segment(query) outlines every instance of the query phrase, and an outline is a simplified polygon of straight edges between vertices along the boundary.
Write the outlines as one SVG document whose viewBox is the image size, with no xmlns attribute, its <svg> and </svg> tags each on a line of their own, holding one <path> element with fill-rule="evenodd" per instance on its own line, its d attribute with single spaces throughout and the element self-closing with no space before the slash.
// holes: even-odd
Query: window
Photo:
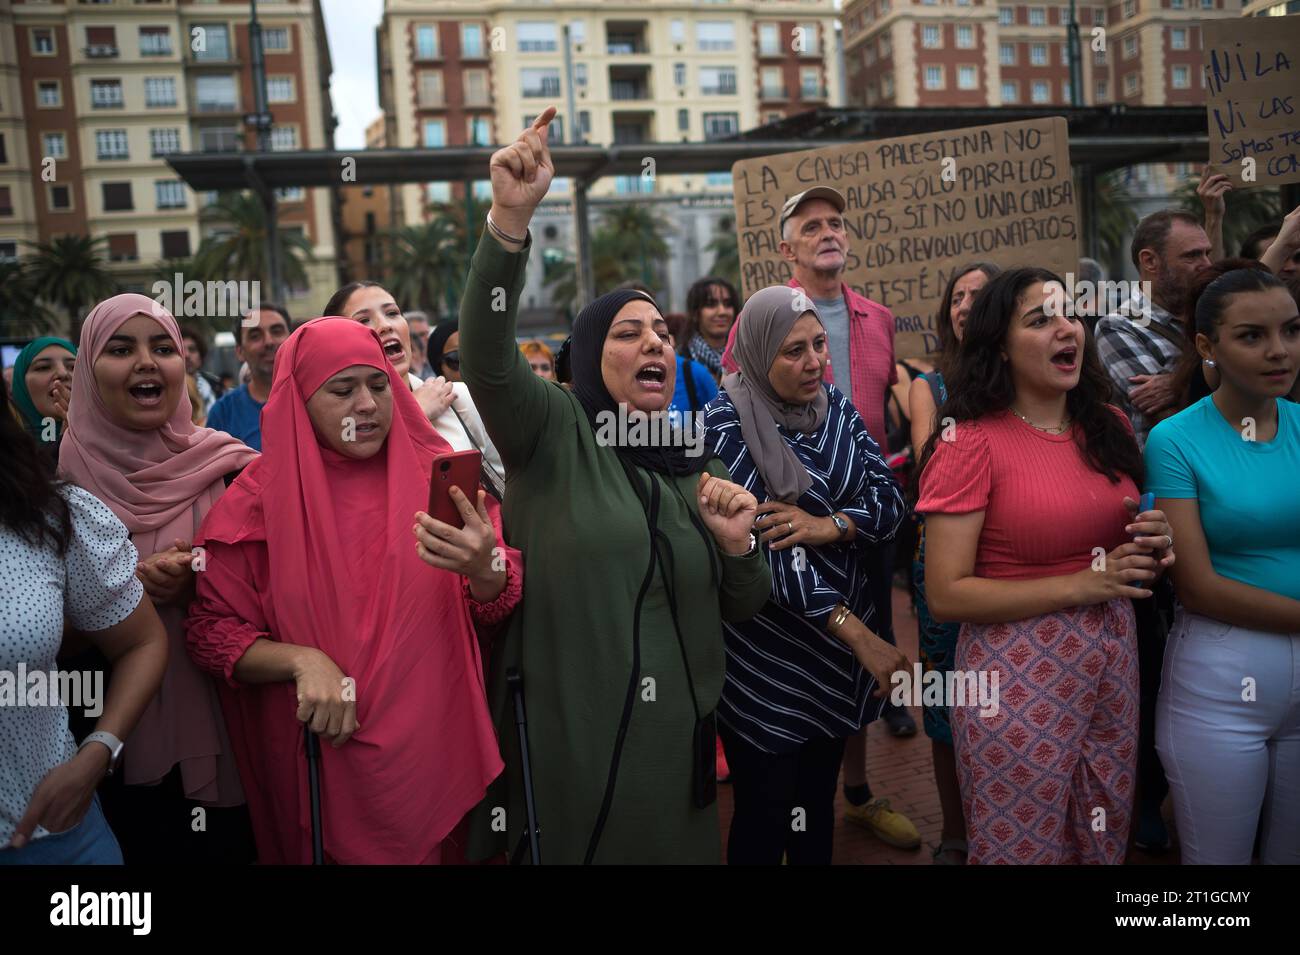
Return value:
<svg viewBox="0 0 1300 955">
<path fill-rule="evenodd" d="M 1014 8 L 1008 7 L 999 7 L 998 14 L 999 25 L 1004 26 L 1009 26 L 1014 25 L 1015 19 Z"/>
<path fill-rule="evenodd" d="M 726 67 L 700 67 L 699 72 L 701 94 L 706 96 L 719 95 L 736 95 L 736 67 L 728 66 Z"/>
<path fill-rule="evenodd" d="M 521 78 L 522 96 L 526 98 L 533 97 L 558 97 L 560 93 L 560 72 L 558 67 L 552 68 L 525 68 L 520 71 Z"/>
<path fill-rule="evenodd" d="M 183 183 L 178 180 L 155 180 L 155 187 L 156 201 L 158 210 L 173 209 L 180 209 L 185 207 L 185 199 Z"/>
<path fill-rule="evenodd" d="M 12 202 L 11 187 L 7 186 L 0 186 L 0 216 L 9 217 L 14 215 L 14 209 Z M 0 261 L 4 260 L 4 256 L 0 256 Z"/>
<path fill-rule="evenodd" d="M 1072 88 L 1069 80 L 1062 81 L 1062 101 L 1066 103 L 1072 103 Z"/>
<path fill-rule="evenodd" d="M 887 35 L 882 35 L 879 42 L 880 50 L 880 57 L 885 58 L 892 56 L 892 39 Z"/>
<path fill-rule="evenodd" d="M 166 56 L 172 53 L 170 34 L 167 27 L 143 27 L 139 27 L 139 39 L 140 55 L 145 56 Z"/>
<path fill-rule="evenodd" d="M 1190 88 L 1190 76 L 1189 67 L 1185 65 L 1176 65 L 1172 66 L 1171 84 L 1174 89 L 1186 89 Z"/>
<path fill-rule="evenodd" d="M 196 78 L 195 89 L 197 109 L 201 112 L 233 111 L 237 109 L 235 77 L 230 75 L 219 75 L 215 76 L 200 76 Z"/>
<path fill-rule="evenodd" d="M 39 108 L 57 108 L 62 105 L 61 96 L 61 86 L 58 80 L 43 80 L 37 82 L 37 103 Z"/>
<path fill-rule="evenodd" d="M 1094 64 L 1098 66 L 1105 66 L 1107 61 L 1105 50 L 1094 51 Z"/>
<path fill-rule="evenodd" d="M 1137 73 L 1130 73 L 1125 75 L 1124 82 L 1125 93 L 1129 95 L 1136 93 L 1139 87 L 1139 78 Z"/>
<path fill-rule="evenodd" d="M 272 151 L 291 151 L 298 148 L 298 139 L 297 128 L 293 126 L 278 126 L 272 128 L 270 135 L 270 147 Z"/>
<path fill-rule="evenodd" d="M 783 98 L 785 94 L 783 83 L 782 70 L 778 67 L 764 67 L 761 71 L 761 96 L 765 99 Z"/>
<path fill-rule="evenodd" d="M 292 76 L 275 76 L 266 78 L 268 103 L 290 103 L 295 101 L 294 85 Z"/>
<path fill-rule="evenodd" d="M 232 54 L 229 39 L 229 30 L 226 24 L 204 24 L 193 27 L 191 34 L 191 49 L 198 40 L 200 49 L 194 50 L 194 58 L 199 61 L 228 61 Z"/>
<path fill-rule="evenodd" d="M 874 65 L 877 61 L 877 52 L 874 44 L 869 43 L 864 45 L 863 56 L 863 65 L 868 66 Z"/>
<path fill-rule="evenodd" d="M 484 53 L 483 34 L 482 25 L 475 23 L 462 23 L 461 28 L 461 47 L 462 55 L 466 57 L 482 57 Z M 578 38 L 574 35 L 575 42 L 581 42 Z"/>
<path fill-rule="evenodd" d="M 955 35 L 957 48 L 970 49 L 975 47 L 974 28 L 972 25 L 957 25 Z"/>
<path fill-rule="evenodd" d="M 30 32 L 31 49 L 34 54 L 40 56 L 54 56 L 56 52 L 54 33 L 51 28 L 32 28 Z"/>
<path fill-rule="evenodd" d="M 1013 81 L 1003 81 L 1001 84 L 1001 98 L 1003 104 L 1015 104 L 1018 100 L 1018 84 Z"/>
<path fill-rule="evenodd" d="M 85 28 L 86 46 L 85 53 L 89 58 L 117 57 L 119 52 L 117 44 L 115 28 L 110 26 L 95 26 Z"/>
<path fill-rule="evenodd" d="M 585 88 L 588 84 L 588 73 L 587 64 L 583 63 L 574 64 L 574 85 L 580 88 Z"/>
<path fill-rule="evenodd" d="M 684 44 L 686 41 L 686 33 L 684 20 L 674 18 L 670 24 L 670 33 L 671 41 L 675 44 Z"/>
<path fill-rule="evenodd" d="M 164 259 L 180 259 L 187 258 L 191 255 L 190 235 L 187 229 L 176 231 L 164 231 L 160 232 L 161 246 L 161 254 Z"/>
<path fill-rule="evenodd" d="M 1215 9 L 1215 0 L 1201 0 L 1201 5 L 1200 3 L 1202 9 Z"/>
<path fill-rule="evenodd" d="M 1136 9 L 1136 5 L 1135 0 L 1124 0 L 1122 7 L 1122 16 L 1126 19 L 1131 18 L 1135 15 Z"/>
<path fill-rule="evenodd" d="M 759 28 L 759 47 L 760 55 L 768 56 L 781 54 L 779 25 L 775 23 L 760 23 Z"/>
<path fill-rule="evenodd" d="M 674 85 L 678 87 L 683 87 L 687 85 L 687 68 L 685 63 L 675 63 L 673 69 Z"/>
<path fill-rule="evenodd" d="M 801 97 L 805 99 L 814 99 L 822 96 L 820 70 L 816 67 L 805 67 L 800 69 L 800 79 Z"/>
<path fill-rule="evenodd" d="M 122 234 L 108 234 L 108 257 L 111 262 L 134 261 L 138 260 L 137 240 L 135 233 L 126 233 Z"/>
<path fill-rule="evenodd" d="M 552 144 L 564 144 L 564 125 L 562 116 L 556 115 L 548 125 L 548 142 Z M 539 114 L 525 114 L 520 128 L 529 128 L 536 120 Z"/>
<path fill-rule="evenodd" d="M 173 128 L 158 128 L 149 130 L 151 156 L 158 157 L 181 150 L 179 129 Z"/>
<path fill-rule="evenodd" d="M 304 187 L 288 187 L 274 190 L 278 202 L 302 202 L 305 198 L 306 193 Z M 373 217 L 373 213 L 367 213 L 367 217 Z"/>
<path fill-rule="evenodd" d="M 242 131 L 237 127 L 229 126 L 203 127 L 199 132 L 200 150 L 206 153 L 219 153 L 236 152 L 240 150 L 243 142 Z"/>
<path fill-rule="evenodd" d="M 7 262 L 15 262 L 18 260 L 17 253 L 17 243 L 14 241 L 0 241 L 0 261 Z"/>
<path fill-rule="evenodd" d="M 475 180 L 472 184 L 472 192 L 474 199 L 482 201 L 490 201 L 492 197 L 491 180 Z"/>
<path fill-rule="evenodd" d="M 160 107 L 175 106 L 177 102 L 176 95 L 175 79 L 171 77 L 145 77 L 144 82 L 146 107 Z"/>
<path fill-rule="evenodd" d="M 938 90 L 943 88 L 943 70 L 942 66 L 936 65 L 927 65 L 924 70 L 924 88 L 928 90 Z"/>
<path fill-rule="evenodd" d="M 103 206 L 105 211 L 130 211 L 134 209 L 130 182 L 118 183 L 106 183 L 101 183 Z"/>
<path fill-rule="evenodd" d="M 697 48 L 701 51 L 730 51 L 735 49 L 735 27 L 733 22 L 727 21 L 701 21 L 696 23 Z"/>
<path fill-rule="evenodd" d="M 585 43 L 585 21 L 581 20 L 572 20 L 569 24 L 569 34 L 570 42 L 575 45 L 580 45 Z"/>
<path fill-rule="evenodd" d="M 129 150 L 126 130 L 122 129 L 110 129 L 95 131 L 96 150 L 97 160 L 123 160 L 129 158 Z"/>
<path fill-rule="evenodd" d="M 441 71 L 421 71 L 418 75 L 418 101 L 420 106 L 441 106 L 444 102 L 443 76 Z"/>
<path fill-rule="evenodd" d="M 801 31 L 803 49 L 801 52 L 805 55 L 819 55 L 819 33 L 818 24 L 814 22 L 802 23 L 797 26 Z"/>
<path fill-rule="evenodd" d="M 922 28 L 922 46 L 931 49 L 941 48 L 941 27 L 937 25 L 924 25 Z"/>
<path fill-rule="evenodd" d="M 684 133 L 689 133 L 690 129 L 690 113 L 688 109 L 680 109 L 677 111 L 678 123 L 678 131 Z"/>
<path fill-rule="evenodd" d="M 1047 104 L 1050 100 L 1050 83 L 1046 81 L 1033 81 L 1031 89 L 1031 102 L 1035 104 Z"/>
<path fill-rule="evenodd" d="M 893 76 L 887 73 L 882 80 L 882 92 L 884 97 L 888 99 L 893 97 L 895 92 L 895 85 Z"/>
<path fill-rule="evenodd" d="M 488 85 L 488 75 L 486 70 L 477 69 L 473 70 L 465 70 L 463 76 L 466 105 L 475 106 L 485 105 L 489 102 Z"/>
<path fill-rule="evenodd" d="M 739 132 L 739 113 L 729 112 L 723 113 L 713 112 L 703 114 L 704 135 L 706 140 L 716 139 L 734 135 Z"/>
<path fill-rule="evenodd" d="M 1131 59 L 1136 56 L 1138 47 L 1137 38 L 1136 34 L 1130 34 L 1123 39 L 1123 53 L 1124 59 Z"/>
<path fill-rule="evenodd" d="M 1016 48 L 1014 43 L 1000 43 L 999 48 L 999 64 L 1005 66 L 1011 66 L 1016 64 Z"/>
<path fill-rule="evenodd" d="M 123 104 L 121 80 L 91 80 L 92 107 L 97 109 L 108 108 L 120 108 Z"/>
<path fill-rule="evenodd" d="M 483 117 L 472 117 L 468 122 L 468 132 L 471 145 L 488 145 L 492 143 L 492 136 L 490 119 Z"/>
<path fill-rule="evenodd" d="M 1048 49 L 1046 44 L 1036 43 L 1030 45 L 1030 64 L 1034 66 L 1048 66 Z"/>
<path fill-rule="evenodd" d="M 417 26 L 416 32 L 417 48 L 417 59 L 433 59 L 438 57 L 438 37 L 436 27 L 432 25 L 425 24 Z"/>
<path fill-rule="evenodd" d="M 1098 79 L 1095 85 L 1095 98 L 1099 101 L 1109 98 L 1108 83 L 1107 79 Z"/>
<path fill-rule="evenodd" d="M 66 137 L 63 132 L 47 132 L 42 135 L 42 156 L 58 159 L 63 159 L 67 158 Z"/>
<path fill-rule="evenodd" d="M 522 21 L 517 24 L 517 32 L 520 52 L 552 52 L 558 50 L 557 29 L 554 21 Z"/>
<path fill-rule="evenodd" d="M 1047 21 L 1046 14 L 1046 9 L 1042 7 L 1030 7 L 1028 13 L 1028 21 L 1030 26 L 1045 26 Z"/>
<path fill-rule="evenodd" d="M 289 31 L 288 27 L 276 27 L 274 28 L 263 28 L 262 32 L 263 48 L 264 52 L 285 52 L 290 50 Z"/>
<path fill-rule="evenodd" d="M 1170 34 L 1170 43 L 1171 49 L 1178 50 L 1184 50 L 1188 49 L 1188 45 L 1187 32 L 1186 28 L 1172 28 Z"/>
<path fill-rule="evenodd" d="M 423 128 L 423 145 L 427 148 L 441 148 L 447 146 L 445 119 L 433 119 L 424 121 Z"/>
<path fill-rule="evenodd" d="M 1104 7 L 1098 7 L 1093 10 L 1093 26 L 1105 26 L 1106 22 L 1106 11 Z"/>
<path fill-rule="evenodd" d="M 450 184 L 445 182 L 439 182 L 435 183 L 429 183 L 426 188 L 426 198 L 429 203 L 449 203 L 451 200 L 451 195 Z"/>
<path fill-rule="evenodd" d="M 52 183 L 48 187 L 48 203 L 50 211 L 69 211 L 72 207 L 72 199 L 70 186 Z"/>
<path fill-rule="evenodd" d="M 975 90 L 979 88 L 977 67 L 973 65 L 959 65 L 957 69 L 957 85 L 959 90 Z"/>
</svg>

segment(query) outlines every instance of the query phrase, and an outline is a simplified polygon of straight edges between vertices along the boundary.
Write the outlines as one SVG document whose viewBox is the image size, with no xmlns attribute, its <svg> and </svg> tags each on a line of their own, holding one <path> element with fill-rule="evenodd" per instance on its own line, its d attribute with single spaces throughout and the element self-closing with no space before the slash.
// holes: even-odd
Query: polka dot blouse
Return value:
<svg viewBox="0 0 1300 955">
<path fill-rule="evenodd" d="M 51 545 L 34 547 L 6 528 L 0 526 L 0 847 L 6 846 L 38 783 L 51 769 L 75 755 L 76 745 L 69 729 L 66 708 L 55 699 L 54 705 L 16 705 L 15 693 L 25 701 L 34 701 L 30 677 L 23 686 L 17 683 L 21 663 L 27 674 L 54 671 L 65 620 L 81 631 L 103 630 L 119 623 L 132 613 L 143 596 L 143 587 L 134 574 L 138 556 L 124 525 L 105 504 L 81 488 L 66 485 L 60 491 L 70 508 L 72 534 L 66 554 L 61 558 Z M 36 838 L 49 834 L 42 828 L 36 828 Z"/>
</svg>

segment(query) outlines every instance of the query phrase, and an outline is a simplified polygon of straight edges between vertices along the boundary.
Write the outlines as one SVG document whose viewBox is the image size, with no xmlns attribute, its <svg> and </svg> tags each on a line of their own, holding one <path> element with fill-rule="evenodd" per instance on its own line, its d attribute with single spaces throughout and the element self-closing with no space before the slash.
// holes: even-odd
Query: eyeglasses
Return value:
<svg viewBox="0 0 1300 955">
<path fill-rule="evenodd" d="M 459 370 L 460 365 L 459 352 L 455 350 L 443 354 L 440 361 L 452 370 Z"/>
</svg>

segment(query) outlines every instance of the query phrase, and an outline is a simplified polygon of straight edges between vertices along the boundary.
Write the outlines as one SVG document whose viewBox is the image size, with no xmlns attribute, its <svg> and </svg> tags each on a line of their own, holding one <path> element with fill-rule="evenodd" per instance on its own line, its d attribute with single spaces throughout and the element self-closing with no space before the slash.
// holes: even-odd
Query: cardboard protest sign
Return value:
<svg viewBox="0 0 1300 955">
<path fill-rule="evenodd" d="M 845 224 L 850 242 L 844 281 L 861 294 L 888 307 L 896 318 L 896 355 L 921 358 L 938 350 L 936 312 L 946 283 L 954 272 L 971 262 L 986 261 L 1003 266 L 1039 264 L 1064 274 L 1077 271 L 1079 233 L 1065 119 L 1054 117 L 842 145 L 740 161 L 732 166 L 743 295 L 791 280 L 792 268 L 779 251 L 778 219 L 786 198 L 816 185 L 833 186 L 846 196 Z"/>
<path fill-rule="evenodd" d="M 1227 174 L 1236 185 L 1264 185 L 1300 182 L 1300 16 L 1239 18 L 1203 22 L 1204 73 L 1211 163 L 1217 171 Z"/>
</svg>

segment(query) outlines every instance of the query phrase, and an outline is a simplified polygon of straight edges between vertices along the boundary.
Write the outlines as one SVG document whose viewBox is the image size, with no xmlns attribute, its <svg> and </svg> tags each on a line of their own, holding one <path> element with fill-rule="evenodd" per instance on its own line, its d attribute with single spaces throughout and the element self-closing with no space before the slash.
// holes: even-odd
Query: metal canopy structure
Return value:
<svg viewBox="0 0 1300 955">
<path fill-rule="evenodd" d="M 557 175 L 572 179 L 580 305 L 593 298 L 587 195 L 591 184 L 602 177 L 642 175 L 646 158 L 653 159 L 656 176 L 729 172 L 736 161 L 845 142 L 864 141 L 1046 117 L 1064 117 L 1069 125 L 1070 157 L 1079 174 L 1085 245 L 1089 253 L 1095 250 L 1095 176 L 1113 169 L 1154 162 L 1204 162 L 1209 154 L 1205 111 L 1202 107 L 1041 107 L 865 109 L 847 108 L 813 110 L 727 139 L 700 143 L 646 143 L 611 145 L 558 145 L 551 147 Z M 276 231 L 275 190 L 293 187 L 327 187 L 468 181 L 486 178 L 489 159 L 498 146 L 474 147 L 171 154 L 166 161 L 189 186 L 198 191 L 251 189 L 259 195 L 268 214 L 268 242 Z M 279 291 L 279 277 L 272 272 L 272 286 Z"/>
</svg>

